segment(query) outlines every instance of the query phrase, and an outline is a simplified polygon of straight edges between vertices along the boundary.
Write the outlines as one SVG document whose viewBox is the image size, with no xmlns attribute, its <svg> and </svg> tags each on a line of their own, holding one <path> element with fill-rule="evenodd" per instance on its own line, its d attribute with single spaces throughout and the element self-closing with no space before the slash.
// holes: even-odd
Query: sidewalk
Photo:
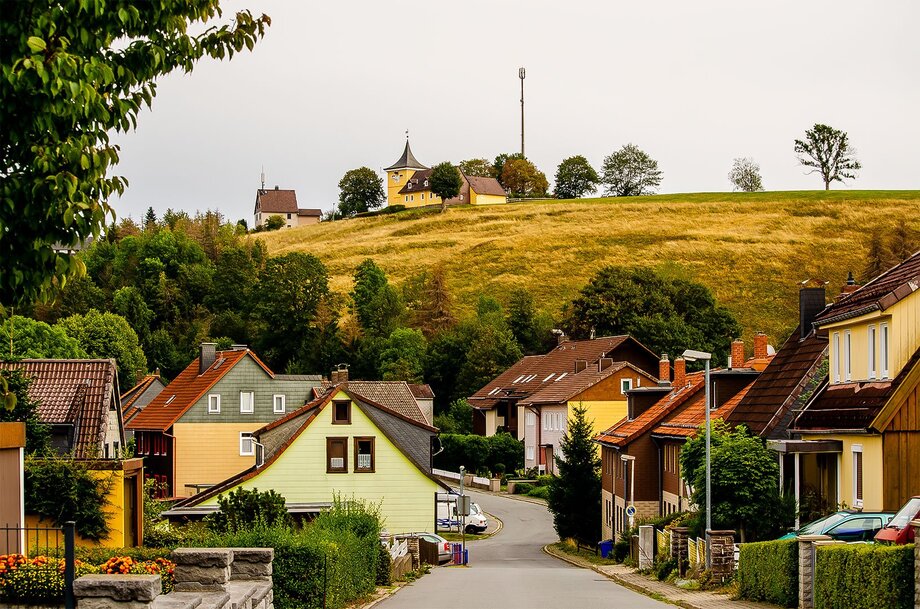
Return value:
<svg viewBox="0 0 920 609">
<path fill-rule="evenodd" d="M 685 590 L 668 583 L 637 573 L 633 568 L 622 565 L 594 565 L 576 557 L 560 553 L 547 546 L 544 551 L 573 565 L 591 569 L 626 587 L 655 598 L 689 609 L 780 609 L 775 605 L 764 603 L 731 599 L 728 595 L 710 591 Z"/>
</svg>

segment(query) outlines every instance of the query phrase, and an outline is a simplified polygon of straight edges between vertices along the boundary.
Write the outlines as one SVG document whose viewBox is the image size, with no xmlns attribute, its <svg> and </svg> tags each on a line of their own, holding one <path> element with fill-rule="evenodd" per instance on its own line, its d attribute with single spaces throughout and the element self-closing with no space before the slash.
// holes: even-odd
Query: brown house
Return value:
<svg viewBox="0 0 920 609">
<path fill-rule="evenodd" d="M 282 190 L 276 185 L 273 189 L 260 188 L 257 192 L 254 211 L 254 227 L 262 226 L 271 216 L 278 216 L 285 220 L 285 227 L 289 228 L 320 223 L 322 213 L 320 209 L 299 208 L 295 190 Z"/>
</svg>

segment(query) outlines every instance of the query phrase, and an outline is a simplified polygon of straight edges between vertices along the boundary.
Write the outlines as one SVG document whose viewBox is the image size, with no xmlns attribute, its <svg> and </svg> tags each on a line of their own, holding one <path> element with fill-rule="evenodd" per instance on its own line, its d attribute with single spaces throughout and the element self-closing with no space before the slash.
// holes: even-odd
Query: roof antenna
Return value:
<svg viewBox="0 0 920 609">
<path fill-rule="evenodd" d="M 263 164 L 261 171 L 261 190 L 265 191 L 265 175 L 264 166 Z"/>
<path fill-rule="evenodd" d="M 409 140 L 409 131 L 410 130 L 406 129 L 405 133 L 406 135 L 406 139 L 408 143 Z"/>
</svg>

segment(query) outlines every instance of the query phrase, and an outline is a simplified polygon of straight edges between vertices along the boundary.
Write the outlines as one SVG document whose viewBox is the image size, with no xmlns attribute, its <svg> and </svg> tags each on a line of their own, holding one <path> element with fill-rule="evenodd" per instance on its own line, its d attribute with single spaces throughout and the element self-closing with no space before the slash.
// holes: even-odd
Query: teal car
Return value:
<svg viewBox="0 0 920 609">
<path fill-rule="evenodd" d="M 886 525 L 895 514 L 890 512 L 864 512 L 843 510 L 831 514 L 825 517 L 806 524 L 796 531 L 789 532 L 779 539 L 792 539 L 802 535 L 827 535 L 836 540 L 849 542 L 860 541 L 872 541 L 876 533 Z"/>
</svg>

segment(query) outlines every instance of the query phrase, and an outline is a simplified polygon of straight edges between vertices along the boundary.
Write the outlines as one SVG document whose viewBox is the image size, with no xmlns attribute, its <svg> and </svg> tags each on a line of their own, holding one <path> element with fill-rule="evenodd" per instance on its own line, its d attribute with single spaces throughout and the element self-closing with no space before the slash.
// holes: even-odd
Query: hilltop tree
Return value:
<svg viewBox="0 0 920 609">
<path fill-rule="evenodd" d="M 760 173 L 760 166 L 751 158 L 735 158 L 731 169 L 728 175 L 729 180 L 733 186 L 733 190 L 739 190 L 743 192 L 758 192 L 764 190 Z"/>
<path fill-rule="evenodd" d="M 548 188 L 548 182 L 545 175 L 529 160 L 520 158 L 510 158 L 503 164 L 501 184 L 511 191 L 512 196 L 519 197 L 536 197 L 545 196 Z"/>
<path fill-rule="evenodd" d="M 493 163 L 493 174 L 503 187 L 507 189 L 508 187 L 503 181 L 503 172 L 505 163 L 510 160 L 517 159 L 525 159 L 521 153 L 504 153 L 497 155 Z"/>
<path fill-rule="evenodd" d="M 823 124 L 815 124 L 813 128 L 806 131 L 804 140 L 796 139 L 794 148 L 800 164 L 811 169 L 807 173 L 816 173 L 820 174 L 826 190 L 829 190 L 831 182 L 838 181 L 842 183 L 844 179 L 853 179 L 857 177 L 856 172 L 862 168 L 861 164 L 856 157 L 856 151 L 850 146 L 847 133 Z"/>
<path fill-rule="evenodd" d="M 441 212 L 446 211 L 447 205 L 447 200 L 458 196 L 463 183 L 460 173 L 450 162 L 446 161 L 435 166 L 432 170 L 429 180 L 431 192 L 441 198 Z"/>
<path fill-rule="evenodd" d="M 145 215 L 144 224 L 144 230 L 155 230 L 157 226 L 157 218 L 154 210 L 151 205 L 147 210 Z"/>
<path fill-rule="evenodd" d="M 363 213 L 380 207 L 386 200 L 383 184 L 383 179 L 369 167 L 361 167 L 346 172 L 338 184 L 340 190 L 338 210 L 344 216 L 352 216 L 358 213 Z"/>
<path fill-rule="evenodd" d="M 605 187 L 604 194 L 608 196 L 637 196 L 654 194 L 660 184 L 662 173 L 658 167 L 658 163 L 646 153 L 633 144 L 627 144 L 604 159 L 601 182 Z"/>
<path fill-rule="evenodd" d="M 553 515 L 554 527 L 560 539 L 572 538 L 593 547 L 599 540 L 601 535 L 601 465 L 597 448 L 593 441 L 594 432 L 593 422 L 588 420 L 586 406 L 575 406 L 566 431 L 560 443 L 562 456 L 554 458 L 558 475 L 552 479 L 549 487 L 548 508 Z"/>
<path fill-rule="evenodd" d="M 561 199 L 568 199 L 579 198 L 588 193 L 594 191 L 600 177 L 584 156 L 578 155 L 563 160 L 558 167 L 555 177 L 555 197 Z"/>
<path fill-rule="evenodd" d="M 459 165 L 460 170 L 467 176 L 490 177 L 496 177 L 495 166 L 485 158 L 478 158 L 461 161 Z"/>
<path fill-rule="evenodd" d="M 126 190 L 126 179 L 108 174 L 119 158 L 117 145 L 111 141 L 111 132 L 126 132 L 135 126 L 142 107 L 152 105 L 158 79 L 177 70 L 190 72 L 202 57 L 224 58 L 256 44 L 271 21 L 266 15 L 256 18 L 248 11 L 237 12 L 230 24 L 205 28 L 222 15 L 218 0 L 149 3 L 127 0 L 111 10 L 88 10 L 84 2 L 4 2 L 0 31 L 0 115 L 0 176 L 0 294 L 10 303 L 46 299 L 69 279 L 85 272 L 81 258 L 54 251 L 54 243 L 74 245 L 100 233 L 115 213 L 109 201 Z"/>
</svg>

